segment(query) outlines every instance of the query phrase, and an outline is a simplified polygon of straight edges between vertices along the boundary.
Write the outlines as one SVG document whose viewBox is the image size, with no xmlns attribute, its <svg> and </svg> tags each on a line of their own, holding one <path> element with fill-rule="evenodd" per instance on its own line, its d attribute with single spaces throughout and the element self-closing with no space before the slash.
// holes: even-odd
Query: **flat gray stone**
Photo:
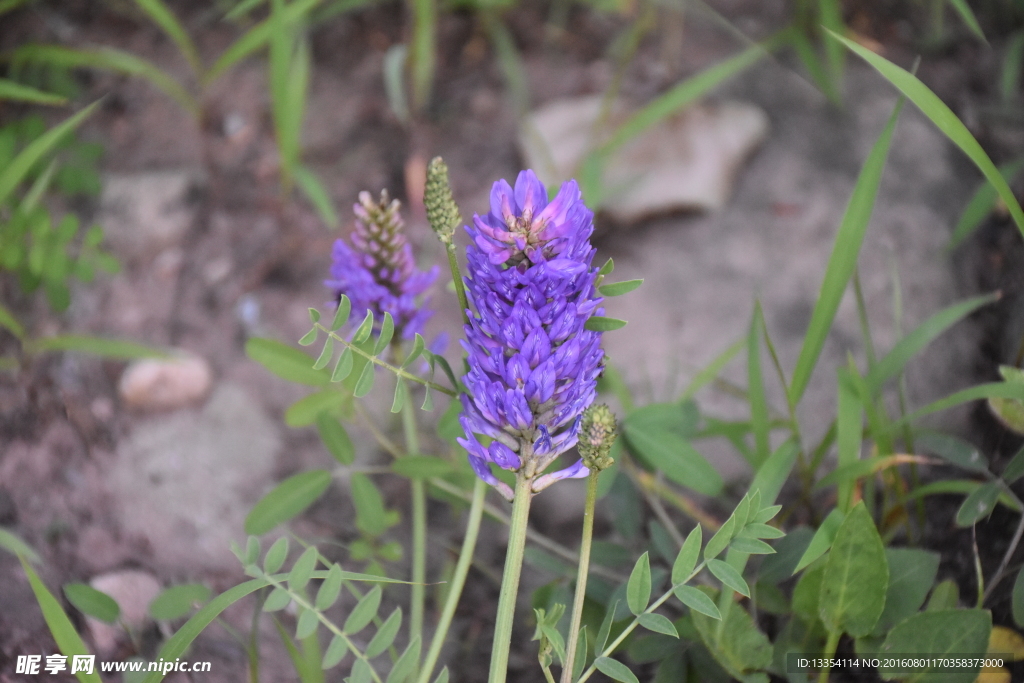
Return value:
<svg viewBox="0 0 1024 683">
<path fill-rule="evenodd" d="M 185 410 L 141 422 L 119 447 L 117 461 L 108 478 L 113 499 L 117 501 L 123 532 L 147 539 L 157 562 L 168 571 L 184 571 L 191 574 L 204 569 L 237 570 L 240 566 L 230 550 L 232 540 L 244 540 L 244 517 L 270 484 L 281 439 L 277 425 L 264 411 L 258 402 L 238 386 L 226 383 L 216 388 L 203 410 Z"/>
<path fill-rule="evenodd" d="M 714 104 L 699 104 L 675 113 L 625 144 L 607 159 L 602 180 L 604 192 L 600 209 L 622 224 L 634 223 L 649 216 L 686 210 L 713 211 L 721 209 L 731 195 L 734 179 L 742 164 L 764 139 L 768 129 L 768 117 L 758 106 L 735 101 Z M 634 112 L 622 102 L 613 103 L 606 116 L 601 95 L 552 101 L 528 115 L 521 126 L 519 139 L 527 167 L 533 168 L 546 185 L 556 185 L 575 174 L 587 154 L 607 140 L 608 133 L 626 120 Z"/>
</svg>

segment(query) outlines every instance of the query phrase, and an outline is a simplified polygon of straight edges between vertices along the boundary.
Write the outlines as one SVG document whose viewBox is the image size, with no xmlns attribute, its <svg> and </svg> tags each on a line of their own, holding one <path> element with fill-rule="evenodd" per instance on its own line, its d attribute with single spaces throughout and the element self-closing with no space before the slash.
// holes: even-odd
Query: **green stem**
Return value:
<svg viewBox="0 0 1024 683">
<path fill-rule="evenodd" d="M 437 11 L 433 0 L 410 0 L 410 7 L 413 17 L 413 33 L 411 43 L 411 66 L 413 86 L 413 108 L 415 113 L 421 113 L 429 102 L 435 68 Z"/>
<path fill-rule="evenodd" d="M 464 323 L 468 324 L 469 322 L 467 310 L 469 309 L 469 305 L 456 255 L 456 248 L 454 243 L 447 243 L 446 249 L 454 286 L 459 302 Z"/>
<path fill-rule="evenodd" d="M 835 653 L 841 635 L 841 631 L 830 631 L 828 637 L 823 655 L 825 660 L 825 666 L 820 670 L 818 683 L 828 683 L 830 670 L 830 661 Z"/>
<path fill-rule="evenodd" d="M 566 659 L 561 676 L 561 683 L 571 683 L 580 625 L 587 583 L 594 521 L 594 513 L 597 496 L 597 483 L 600 470 L 591 470 L 587 480 L 587 492 L 584 513 L 582 538 L 579 556 L 578 571 L 572 612 L 568 634 L 568 642 L 566 650 Z"/>
<path fill-rule="evenodd" d="M 413 544 L 411 578 L 411 597 L 409 631 L 410 641 L 422 637 L 424 617 L 426 570 L 426 543 L 427 509 L 424 479 L 416 478 L 411 480 L 413 535 Z M 402 421 L 407 455 L 415 455 L 419 454 L 419 446 L 414 405 L 407 400 L 402 409 Z"/>
<path fill-rule="evenodd" d="M 484 508 L 484 501 L 488 485 L 477 478 L 473 491 L 472 502 L 463 543 L 444 606 L 428 652 L 421 668 L 417 683 L 428 683 L 440 654 L 453 618 L 473 559 Z"/>
<path fill-rule="evenodd" d="M 454 398 L 459 394 L 455 389 L 450 389 L 412 374 L 403 369 L 381 360 L 376 356 L 364 350 L 318 322 L 314 327 L 325 332 L 337 342 L 368 361 L 387 370 L 398 377 L 412 381 Z"/>
<path fill-rule="evenodd" d="M 514 616 L 524 553 L 529 511 L 532 493 L 531 491 L 532 479 L 520 471 L 517 476 L 502 584 L 499 600 L 488 683 L 504 683 L 506 679 Z"/>
</svg>

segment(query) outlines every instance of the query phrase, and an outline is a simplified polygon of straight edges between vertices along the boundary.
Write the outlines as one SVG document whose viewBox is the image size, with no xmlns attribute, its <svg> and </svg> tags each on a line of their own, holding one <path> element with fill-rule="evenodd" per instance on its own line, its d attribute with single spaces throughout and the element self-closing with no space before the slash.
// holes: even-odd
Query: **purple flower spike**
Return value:
<svg viewBox="0 0 1024 683">
<path fill-rule="evenodd" d="M 331 278 L 323 283 L 332 290 L 336 301 L 346 294 L 351 301 L 350 322 L 360 323 L 368 310 L 373 312 L 378 328 L 385 313 L 390 313 L 394 321 L 396 338 L 409 339 L 422 332 L 426 321 L 433 313 L 424 305 L 417 305 L 417 297 L 425 292 L 437 277 L 438 270 L 436 266 L 427 272 L 416 270 L 411 248 L 404 234 L 404 224 L 399 213 L 399 200 L 390 200 L 385 190 L 378 202 L 374 202 L 368 192 L 362 192 L 354 209 L 357 219 L 351 237 L 352 247 L 340 238 L 335 242 L 332 254 Z"/>
<path fill-rule="evenodd" d="M 603 362 L 600 333 L 584 329 L 590 316 L 603 314 L 596 291 L 597 269 L 591 266 L 595 251 L 589 241 L 593 228 L 593 214 L 583 203 L 576 181 L 567 181 L 550 203 L 545 189 L 532 170 L 521 171 L 513 188 L 504 179 L 494 184 L 490 197 L 491 213 L 474 217 L 472 226 L 466 228 L 472 241 L 467 250 L 469 274 L 466 280 L 467 294 L 473 308 L 465 328 L 469 370 L 463 379 L 467 388 L 460 421 L 468 438 L 458 440 L 468 450 L 471 464 L 481 478 L 509 497 L 512 491 L 498 481 L 488 467 L 491 462 L 504 469 L 518 471 L 533 481 L 532 490 L 538 491 L 559 479 L 586 476 L 588 471 L 581 461 L 566 469 L 540 476 L 558 456 L 576 445 L 582 413 L 593 401 Z M 475 435 L 487 436 L 492 442 L 485 448 Z"/>
</svg>

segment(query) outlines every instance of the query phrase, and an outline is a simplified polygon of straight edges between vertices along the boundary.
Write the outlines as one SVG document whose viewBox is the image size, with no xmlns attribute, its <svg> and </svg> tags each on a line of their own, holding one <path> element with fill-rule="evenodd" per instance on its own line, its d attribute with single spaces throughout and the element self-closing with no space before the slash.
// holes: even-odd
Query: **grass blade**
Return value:
<svg viewBox="0 0 1024 683">
<path fill-rule="evenodd" d="M 323 221 L 331 228 L 338 228 L 339 220 L 330 196 L 326 189 L 315 174 L 310 169 L 298 163 L 292 170 L 297 185 L 317 211 Z"/>
<path fill-rule="evenodd" d="M 982 306 L 998 300 L 1000 293 L 992 293 L 967 300 L 948 307 L 933 315 L 901 340 L 881 359 L 872 367 L 865 380 L 872 396 L 876 395 L 886 381 L 902 372 L 907 362 L 943 332 Z"/>
<path fill-rule="evenodd" d="M 169 354 L 159 349 L 134 342 L 83 335 L 67 334 L 33 340 L 31 344 L 31 352 L 35 353 L 51 351 L 58 351 L 75 352 L 126 360 L 142 358 L 166 358 Z"/>
<path fill-rule="evenodd" d="M 506 87 L 517 113 L 524 114 L 529 110 L 530 104 L 529 85 L 522 59 L 511 34 L 502 20 L 492 12 L 484 12 L 483 16 L 485 28 L 493 45 L 498 62 Z"/>
<path fill-rule="evenodd" d="M 975 193 L 964 210 L 954 230 L 947 248 L 951 250 L 960 244 L 970 236 L 994 210 L 997 199 L 997 191 L 990 183 L 984 182 Z M 1009 183 L 1024 167 L 1024 159 L 1020 159 L 999 167 L 1000 174 Z M 1024 33 L 1021 33 L 1021 45 L 1024 49 Z"/>
<path fill-rule="evenodd" d="M 1008 185 L 981 146 L 955 114 L 926 86 L 912 74 L 850 40 L 833 33 L 833 37 L 841 42 L 876 69 L 911 101 L 955 144 L 966 154 L 995 188 L 999 196 L 1003 200 L 1020 231 L 1024 236 L 1024 213 Z"/>
<path fill-rule="evenodd" d="M 0 100 L 6 100 L 17 101 L 48 105 L 62 105 L 67 103 L 67 98 L 62 96 L 38 90 L 7 79 L 0 79 Z"/>
<path fill-rule="evenodd" d="M 29 581 L 48 627 L 61 653 L 68 657 L 75 655 L 88 655 L 89 651 L 61 606 L 59 602 L 40 579 L 31 566 L 23 557 L 19 557 L 24 571 Z M 79 672 L 75 675 L 81 683 L 103 683 L 97 672 L 89 673 Z"/>
<path fill-rule="evenodd" d="M 48 131 L 27 145 L 0 173 L 0 205 L 4 204 L 32 167 L 45 155 L 54 149 L 64 137 L 84 121 L 97 107 L 99 102 L 95 102 L 84 109 Z"/>
<path fill-rule="evenodd" d="M 948 0 L 949 3 L 960 16 L 963 21 L 974 35 L 987 44 L 988 42 L 973 12 L 965 0 Z"/>
<path fill-rule="evenodd" d="M 853 273 L 874 205 L 894 130 L 903 102 L 902 98 L 897 104 L 885 128 L 873 147 L 861 170 L 838 232 L 822 285 L 793 375 L 789 390 L 788 398 L 791 408 L 796 406 L 802 397 L 821 352 L 847 285 Z"/>
<path fill-rule="evenodd" d="M 436 65 L 436 56 L 437 10 L 434 0 L 410 0 L 409 4 L 413 18 L 413 27 L 409 55 L 409 68 L 412 79 L 412 99 L 413 111 L 418 112 L 422 111 L 430 100 Z"/>
<path fill-rule="evenodd" d="M 135 0 L 136 4 L 174 41 L 194 72 L 197 78 L 201 78 L 204 70 L 197 49 L 180 23 L 161 0 Z"/>
<path fill-rule="evenodd" d="M 27 45 L 15 51 L 11 58 L 12 64 L 27 62 L 41 63 L 70 68 L 85 68 L 106 69 L 144 78 L 175 101 L 194 116 L 198 117 L 200 110 L 198 102 L 181 85 L 152 63 L 129 53 L 114 49 L 104 47 L 93 49 L 81 50 L 51 45 Z"/>
<path fill-rule="evenodd" d="M 266 45 L 274 31 L 273 16 L 256 25 L 225 50 L 206 73 L 202 84 L 207 85 L 215 80 L 225 72 L 240 61 Z M 283 9 L 283 17 L 286 23 L 292 23 L 301 19 L 311 10 L 319 4 L 321 0 L 297 0 Z"/>
<path fill-rule="evenodd" d="M 761 306 L 759 300 L 756 304 L 751 322 L 748 337 L 748 399 L 750 406 L 752 431 L 754 436 L 755 450 L 752 464 L 755 470 L 770 456 L 769 432 L 770 428 L 768 406 L 761 365 L 761 347 L 759 341 L 764 324 Z"/>
</svg>

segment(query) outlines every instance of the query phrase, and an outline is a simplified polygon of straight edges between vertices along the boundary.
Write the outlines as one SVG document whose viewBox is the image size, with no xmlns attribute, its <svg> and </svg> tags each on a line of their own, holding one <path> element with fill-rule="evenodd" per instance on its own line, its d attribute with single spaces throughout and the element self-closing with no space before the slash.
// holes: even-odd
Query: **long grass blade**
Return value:
<svg viewBox="0 0 1024 683">
<path fill-rule="evenodd" d="M 16 64 L 28 62 L 48 64 L 61 67 L 106 69 L 144 78 L 192 114 L 198 117 L 200 108 L 198 102 L 181 85 L 152 63 L 129 53 L 106 47 L 82 50 L 52 45 L 27 45 L 16 50 L 11 56 L 11 64 Z"/>
<path fill-rule="evenodd" d="M 89 651 L 71 622 L 60 603 L 48 589 L 27 561 L 23 558 L 19 558 L 48 627 L 61 653 L 67 657 L 75 655 L 88 655 Z M 102 683 L 100 676 L 95 671 L 91 673 L 79 672 L 75 675 L 81 683 Z"/>
<path fill-rule="evenodd" d="M 926 86 L 912 74 L 846 38 L 832 33 L 833 38 L 840 41 L 856 54 L 866 61 L 916 105 L 946 136 L 964 152 L 996 189 L 1022 234 L 1024 236 L 1024 213 L 1010 188 L 981 146 L 955 114 Z"/>
<path fill-rule="evenodd" d="M 763 315 L 760 302 L 756 301 L 748 335 L 747 351 L 748 355 L 748 400 L 750 405 L 751 423 L 755 443 L 753 466 L 755 470 L 770 456 L 769 434 L 770 430 L 768 404 L 764 384 L 761 362 L 761 347 L 759 342 L 764 326 Z"/>
<path fill-rule="evenodd" d="M 34 140 L 28 145 L 5 167 L 0 172 L 0 205 L 4 204 L 24 178 L 27 173 L 40 159 L 53 150 L 62 139 L 85 120 L 99 105 L 95 102 L 64 121 Z"/>
<path fill-rule="evenodd" d="M 907 362 L 937 337 L 952 326 L 981 307 L 999 299 L 999 292 L 972 298 L 955 304 L 936 313 L 899 341 L 883 358 L 878 361 L 867 375 L 866 379 L 867 385 L 872 395 L 876 395 L 886 381 L 902 372 Z"/>
<path fill-rule="evenodd" d="M 60 95 L 49 93 L 6 79 L 0 79 L 0 100 L 16 101 L 47 105 L 62 105 L 67 103 L 67 98 Z"/>
<path fill-rule="evenodd" d="M 493 13 L 489 12 L 484 14 L 484 24 L 495 50 L 496 57 L 508 92 L 517 112 L 524 114 L 529 110 L 530 102 L 529 85 L 522 59 L 511 34 L 502 20 Z"/>
<path fill-rule="evenodd" d="M 693 397 L 703 387 L 714 380 L 728 364 L 745 346 L 746 340 L 740 339 L 735 342 L 696 374 L 681 396 L 680 400 L 685 400 Z"/>
<path fill-rule="evenodd" d="M 953 249 L 962 243 L 979 227 L 995 208 L 998 196 L 996 189 L 986 180 L 976 191 L 961 215 L 950 239 L 947 249 Z M 998 171 L 1008 184 L 1024 167 L 1024 159 L 1017 160 L 1000 166 Z M 1020 35 L 1024 39 L 1024 32 Z"/>
<path fill-rule="evenodd" d="M 796 406 L 802 397 L 816 365 L 847 285 L 855 269 L 858 256 L 871 215 L 896 123 L 903 104 L 902 98 L 897 104 L 884 130 L 872 149 L 860 173 L 838 232 L 822 285 L 791 381 L 788 398 L 791 407 Z"/>
<path fill-rule="evenodd" d="M 274 31 L 273 17 L 269 17 L 253 27 L 224 51 L 207 72 L 203 80 L 204 85 L 211 83 L 233 66 L 266 45 Z M 283 13 L 285 23 L 293 23 L 304 18 L 306 14 L 319 4 L 322 0 L 296 0 L 284 8 Z"/>
<path fill-rule="evenodd" d="M 436 57 L 437 9 L 434 0 L 408 0 L 413 18 L 413 28 L 408 57 L 412 81 L 412 99 L 413 111 L 421 112 L 429 102 L 436 70 Z"/>
<path fill-rule="evenodd" d="M 971 32 L 982 41 L 987 44 L 988 42 L 980 26 L 974 13 L 965 0 L 948 0 L 949 3 L 960 16 Z"/>
<path fill-rule="evenodd" d="M 189 64 L 197 78 L 201 78 L 203 74 L 203 66 L 196 47 L 181 24 L 174 15 L 161 0 L 135 0 L 136 4 L 168 35 L 177 46 Z"/>
</svg>

